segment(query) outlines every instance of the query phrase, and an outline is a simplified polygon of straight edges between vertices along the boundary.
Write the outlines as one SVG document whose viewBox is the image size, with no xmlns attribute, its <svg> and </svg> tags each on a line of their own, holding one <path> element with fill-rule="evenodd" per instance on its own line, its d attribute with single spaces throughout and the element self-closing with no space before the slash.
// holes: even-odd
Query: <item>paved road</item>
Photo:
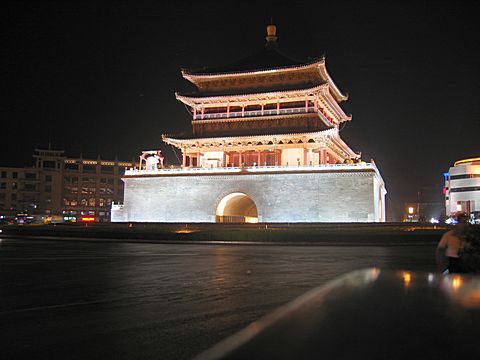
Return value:
<svg viewBox="0 0 480 360">
<path fill-rule="evenodd" d="M 284 246 L 278 245 L 170 244 L 4 239 L 0 242 L 0 311 L 2 358 L 99 359 L 188 359 L 279 306 L 341 274 L 357 269 L 374 266 L 381 268 L 434 271 L 434 248 L 427 246 Z"/>
</svg>

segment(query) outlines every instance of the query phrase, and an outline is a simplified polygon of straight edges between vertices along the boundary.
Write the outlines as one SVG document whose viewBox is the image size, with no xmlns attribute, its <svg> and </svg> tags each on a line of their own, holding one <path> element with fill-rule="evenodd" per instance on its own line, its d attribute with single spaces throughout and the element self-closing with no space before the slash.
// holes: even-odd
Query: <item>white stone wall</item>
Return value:
<svg viewBox="0 0 480 360">
<path fill-rule="evenodd" d="M 260 222 L 364 222 L 386 220 L 381 214 L 385 207 L 383 182 L 376 171 L 364 171 L 360 172 L 345 171 L 341 172 L 326 172 L 296 173 L 203 175 L 199 174 L 167 176 L 142 176 L 125 178 L 125 189 L 124 206 L 112 210 L 112 222 L 215 222 L 215 215 L 218 204 L 225 196 L 233 192 L 245 193 L 255 202 Z M 384 205 L 378 206 L 379 200 Z"/>
</svg>

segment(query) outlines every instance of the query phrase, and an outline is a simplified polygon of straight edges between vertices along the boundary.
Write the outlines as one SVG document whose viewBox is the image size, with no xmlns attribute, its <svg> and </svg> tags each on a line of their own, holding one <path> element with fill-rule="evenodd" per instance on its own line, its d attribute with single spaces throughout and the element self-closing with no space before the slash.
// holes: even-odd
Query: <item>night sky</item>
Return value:
<svg viewBox="0 0 480 360">
<path fill-rule="evenodd" d="M 192 87 L 181 75 L 180 69 L 225 65 L 261 49 L 265 42 L 265 28 L 272 18 L 276 25 L 280 50 L 294 58 L 308 60 L 325 54 L 329 73 L 342 91 L 349 94 L 349 99 L 341 106 L 354 117 L 341 130 L 341 137 L 367 161 L 374 159 L 386 183 L 388 220 L 395 220 L 404 201 L 414 201 L 420 187 L 437 187 L 440 193 L 443 182 L 442 174 L 456 160 L 480 155 L 480 119 L 479 12 L 474 2 L 418 1 L 414 2 L 320 1 L 278 2 L 245 1 L 229 2 L 138 1 L 92 2 L 70 1 L 3 2 L 0 6 L 1 31 L 0 104 L 1 117 L 0 166 L 30 166 L 34 147 L 64 149 L 68 155 L 110 159 L 117 155 L 119 159 L 132 160 L 143 150 L 161 148 L 170 164 L 179 164 L 171 148 L 160 141 L 161 134 L 189 133 L 191 117 L 183 105 L 175 99 L 174 93 L 192 91 Z"/>
</svg>

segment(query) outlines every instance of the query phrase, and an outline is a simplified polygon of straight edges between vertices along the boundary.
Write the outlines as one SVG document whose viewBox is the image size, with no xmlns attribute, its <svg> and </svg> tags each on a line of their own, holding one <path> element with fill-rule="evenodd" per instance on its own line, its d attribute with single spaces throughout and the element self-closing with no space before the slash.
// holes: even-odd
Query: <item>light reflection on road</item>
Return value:
<svg viewBox="0 0 480 360">
<path fill-rule="evenodd" d="M 63 358 L 140 358 L 187 359 L 258 318 L 309 290 L 349 271 L 370 267 L 408 270 L 434 271 L 434 247 L 428 246 L 310 246 L 199 244 L 171 244 L 21 240 L 3 239 L 0 249 L 0 320 L 5 330 L 3 339 L 5 355 L 12 357 L 19 355 L 46 356 L 54 349 Z"/>
</svg>

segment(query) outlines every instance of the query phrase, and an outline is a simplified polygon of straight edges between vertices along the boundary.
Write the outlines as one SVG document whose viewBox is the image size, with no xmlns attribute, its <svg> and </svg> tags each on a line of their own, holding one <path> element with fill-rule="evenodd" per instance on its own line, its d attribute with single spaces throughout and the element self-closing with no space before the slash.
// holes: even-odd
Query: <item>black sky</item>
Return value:
<svg viewBox="0 0 480 360">
<path fill-rule="evenodd" d="M 272 18 L 277 26 L 280 49 L 294 58 L 307 59 L 325 54 L 329 72 L 339 87 L 351 97 L 341 106 L 354 117 L 341 131 L 343 139 L 366 160 L 374 158 L 387 185 L 389 219 L 394 220 L 402 202 L 414 200 L 419 187 L 437 187 L 441 192 L 442 174 L 457 159 L 480 155 L 479 142 L 480 127 L 479 12 L 474 2 L 406 1 L 316 1 L 280 2 L 142 1 L 89 2 L 77 1 L 25 1 L 5 2 L 0 5 L 1 32 L 0 103 L 1 118 L 0 165 L 29 166 L 34 147 L 65 149 L 68 155 L 76 156 L 130 159 L 136 158 L 141 150 L 162 148 L 170 163 L 178 162 L 172 150 L 159 142 L 162 133 L 176 134 L 189 131 L 191 118 L 182 104 L 175 100 L 174 92 L 191 91 L 189 83 L 181 77 L 180 69 L 225 65 L 264 47 L 265 27 Z"/>
</svg>

